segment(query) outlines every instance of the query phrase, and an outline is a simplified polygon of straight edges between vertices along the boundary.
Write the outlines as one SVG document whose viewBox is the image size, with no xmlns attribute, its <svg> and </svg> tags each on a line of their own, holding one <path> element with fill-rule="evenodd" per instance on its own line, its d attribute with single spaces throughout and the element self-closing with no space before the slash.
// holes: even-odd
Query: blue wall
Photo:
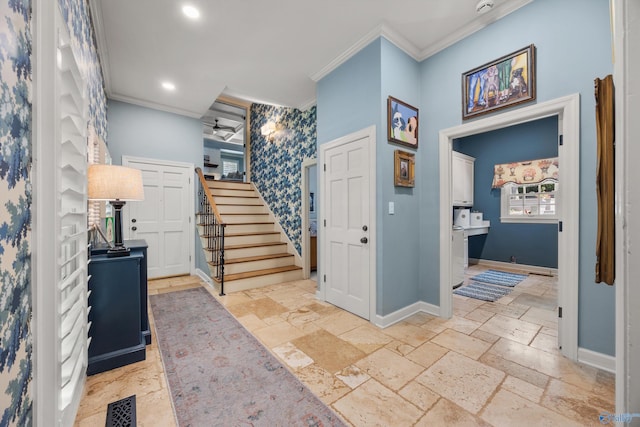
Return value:
<svg viewBox="0 0 640 427">
<path fill-rule="evenodd" d="M 473 209 L 483 213 L 483 219 L 492 221 L 489 234 L 469 237 L 469 258 L 509 262 L 512 255 L 516 257 L 517 263 L 529 265 L 557 268 L 557 251 L 558 237 L 557 224 L 507 223 L 500 223 L 501 197 L 501 189 L 491 189 L 494 172 L 494 165 L 498 164 L 554 157 L 558 155 L 558 123 L 556 116 L 467 137 L 453 142 L 453 149 L 476 158 L 474 166 L 474 202 Z"/>
<path fill-rule="evenodd" d="M 431 172 L 424 179 L 438 186 L 438 130 L 461 124 L 461 73 L 533 43 L 537 49 L 537 103 L 575 93 L 581 94 L 580 188 L 579 309 L 579 346 L 610 355 L 614 354 L 615 319 L 614 288 L 594 283 L 596 220 L 595 170 L 596 160 L 595 103 L 593 93 L 594 78 L 603 77 L 612 72 L 609 18 L 609 2 L 605 0 L 582 1 L 578 0 L 537 0 L 447 49 L 422 62 L 421 116 L 428 118 L 432 126 L 421 126 L 422 143 L 418 152 L 421 169 Z M 424 285 L 421 296 L 427 302 L 439 304 L 439 288 L 437 280 L 427 280 L 439 276 L 439 233 L 437 221 L 439 189 L 429 184 L 420 187 L 420 216 L 426 219 L 421 230 L 421 253 L 420 276 Z"/>
</svg>

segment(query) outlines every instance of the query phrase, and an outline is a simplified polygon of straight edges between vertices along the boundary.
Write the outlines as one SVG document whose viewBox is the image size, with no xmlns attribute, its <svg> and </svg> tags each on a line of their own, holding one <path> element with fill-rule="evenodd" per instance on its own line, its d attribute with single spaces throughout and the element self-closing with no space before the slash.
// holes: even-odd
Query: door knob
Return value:
<svg viewBox="0 0 640 427">
<path fill-rule="evenodd" d="M 368 229 L 367 225 L 363 225 L 362 228 L 363 231 L 367 231 Z"/>
<path fill-rule="evenodd" d="M 138 230 L 137 229 L 136 225 L 135 227 L 134 225 L 131 229 L 134 231 Z"/>
<path fill-rule="evenodd" d="M 362 237 L 360 240 L 360 242 L 364 244 L 368 243 L 368 241 L 367 237 Z"/>
<path fill-rule="evenodd" d="M 136 223 L 136 219 L 134 218 L 132 219 L 131 220 L 132 223 Z"/>
</svg>

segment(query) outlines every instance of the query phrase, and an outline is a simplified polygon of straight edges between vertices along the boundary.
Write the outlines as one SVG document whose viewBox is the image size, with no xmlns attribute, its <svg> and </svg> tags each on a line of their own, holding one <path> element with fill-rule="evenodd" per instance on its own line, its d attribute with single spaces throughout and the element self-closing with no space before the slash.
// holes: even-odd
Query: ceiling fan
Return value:
<svg viewBox="0 0 640 427">
<path fill-rule="evenodd" d="M 211 126 L 214 132 L 221 131 L 231 132 L 233 133 L 237 132 L 236 128 L 231 126 L 219 125 L 218 123 L 218 119 L 215 119 L 215 124 L 211 125 L 212 124 L 207 123 L 207 125 Z"/>
</svg>

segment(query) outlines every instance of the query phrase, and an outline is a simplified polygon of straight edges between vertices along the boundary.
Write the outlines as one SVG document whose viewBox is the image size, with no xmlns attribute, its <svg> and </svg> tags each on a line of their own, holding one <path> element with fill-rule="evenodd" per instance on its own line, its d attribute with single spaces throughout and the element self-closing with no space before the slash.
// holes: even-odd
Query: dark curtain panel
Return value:
<svg viewBox="0 0 640 427">
<path fill-rule="evenodd" d="M 596 116 L 597 136 L 597 169 L 596 184 L 598 219 L 596 250 L 597 257 L 595 270 L 597 283 L 603 282 L 609 285 L 613 285 L 615 277 L 615 233 L 614 200 L 615 193 L 614 182 L 614 174 L 615 170 L 614 157 L 615 130 L 614 123 L 614 90 L 613 77 L 609 75 L 603 79 L 595 79 Z"/>
</svg>

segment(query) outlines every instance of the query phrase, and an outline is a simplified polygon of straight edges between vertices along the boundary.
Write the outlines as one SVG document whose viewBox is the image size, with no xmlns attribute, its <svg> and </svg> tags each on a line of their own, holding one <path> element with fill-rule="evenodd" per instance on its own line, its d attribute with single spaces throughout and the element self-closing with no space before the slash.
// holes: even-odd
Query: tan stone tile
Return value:
<svg viewBox="0 0 640 427">
<path fill-rule="evenodd" d="M 321 315 L 311 310 L 304 306 L 285 313 L 281 313 L 280 317 L 293 325 L 297 327 L 301 327 L 305 325 L 309 324 L 321 318 Z"/>
<path fill-rule="evenodd" d="M 251 313 L 241 317 L 237 317 L 237 319 L 247 330 L 252 331 L 269 326 L 254 314 Z"/>
<path fill-rule="evenodd" d="M 408 353 L 405 357 L 410 360 L 426 368 L 430 367 L 434 363 L 447 353 L 449 350 L 431 342 L 426 342 L 412 351 Z"/>
<path fill-rule="evenodd" d="M 539 403 L 543 393 L 544 393 L 544 389 L 536 386 L 520 379 L 512 376 L 508 376 L 504 381 L 501 387 L 506 390 L 532 401 L 532 402 Z"/>
<path fill-rule="evenodd" d="M 427 341 L 436 334 L 421 327 L 420 327 L 404 322 L 400 322 L 383 329 L 383 333 L 408 344 L 414 347 L 416 347 Z"/>
<path fill-rule="evenodd" d="M 415 350 L 416 347 L 414 347 L 401 341 L 395 340 L 393 340 L 384 347 L 398 354 L 403 356 L 406 355 Z"/>
<path fill-rule="evenodd" d="M 272 348 L 302 336 L 304 332 L 286 322 L 281 322 L 276 324 L 252 331 L 252 332 L 267 348 Z"/>
<path fill-rule="evenodd" d="M 465 318 L 479 322 L 483 323 L 485 322 L 495 315 L 495 313 L 490 311 L 485 310 L 481 308 L 476 308 L 465 316 Z"/>
<path fill-rule="evenodd" d="M 581 423 L 583 425 L 591 424 L 596 425 L 599 415 L 604 412 L 615 413 L 615 404 L 613 400 L 607 400 L 603 398 L 599 392 L 591 392 L 555 379 L 552 379 L 542 400 L 542 405 Z"/>
<path fill-rule="evenodd" d="M 529 346 L 552 353 L 556 354 L 560 354 L 559 346 L 558 341 L 558 337 L 540 333 L 539 332 Z"/>
<path fill-rule="evenodd" d="M 316 364 L 333 374 L 338 372 L 364 357 L 365 353 L 349 343 L 333 335 L 322 329 L 291 341 L 295 346 L 314 360 Z"/>
<path fill-rule="evenodd" d="M 305 367 L 314 363 L 313 359 L 312 359 L 303 352 L 297 349 L 292 343 L 288 342 L 284 344 L 273 348 L 272 351 L 282 360 L 290 367 L 294 370 L 300 369 Z"/>
<path fill-rule="evenodd" d="M 226 296 L 221 296 L 217 295 L 217 300 L 223 305 L 228 307 L 234 305 L 249 302 L 253 300 L 243 292 L 236 292 L 232 293 L 224 295 Z"/>
<path fill-rule="evenodd" d="M 426 411 L 432 407 L 440 398 L 440 396 L 422 385 L 414 381 L 410 381 L 407 385 L 400 390 L 398 394 L 399 394 L 419 408 L 423 411 Z"/>
<path fill-rule="evenodd" d="M 440 317 L 436 317 L 438 318 L 433 319 L 422 325 L 423 328 L 433 332 L 436 334 L 443 332 L 447 327 L 443 325 L 449 320 Z"/>
<path fill-rule="evenodd" d="M 357 327 L 368 323 L 367 321 L 361 318 L 343 310 L 339 310 L 322 318 L 315 322 L 316 325 L 326 330 L 330 333 L 337 336 L 356 328 Z"/>
<path fill-rule="evenodd" d="M 467 335 L 478 329 L 482 324 L 482 322 L 472 320 L 454 315 L 444 323 L 442 325 L 447 329 L 451 329 Z"/>
<path fill-rule="evenodd" d="M 417 326 L 420 326 L 435 318 L 436 318 L 436 316 L 426 313 L 422 312 L 418 312 L 403 320 L 406 322 Z"/>
<path fill-rule="evenodd" d="M 273 300 L 265 297 L 265 298 L 256 299 L 227 307 L 229 311 L 236 317 L 240 317 L 249 314 L 255 314 L 258 318 L 263 319 L 274 316 L 277 316 L 290 310 L 279 304 Z"/>
<path fill-rule="evenodd" d="M 499 340 L 501 338 L 498 336 L 482 330 L 475 330 L 471 335 L 472 337 L 477 338 L 492 344 Z"/>
<path fill-rule="evenodd" d="M 557 329 L 557 313 L 556 309 L 551 310 L 543 309 L 535 307 L 531 307 L 520 319 L 528 322 L 534 323 L 551 328 Z"/>
<path fill-rule="evenodd" d="M 503 372 L 454 352 L 449 352 L 424 372 L 417 377 L 416 381 L 442 396 L 452 401 L 472 413 L 476 415 L 502 381 L 505 375 Z"/>
<path fill-rule="evenodd" d="M 557 337 L 558 335 L 557 324 L 556 327 L 551 327 L 543 326 L 541 329 L 540 333 Z"/>
<path fill-rule="evenodd" d="M 339 335 L 340 338 L 352 344 L 368 354 L 391 342 L 393 338 L 381 332 L 379 328 L 370 324 L 365 324 L 343 334 Z"/>
<path fill-rule="evenodd" d="M 335 375 L 346 384 L 353 389 L 357 387 L 372 377 L 355 365 L 350 365 L 345 368 Z"/>
<path fill-rule="evenodd" d="M 601 370 L 598 370 L 596 377 L 596 382 L 592 389 L 593 392 L 598 394 L 604 399 L 608 401 L 615 402 L 615 373 L 612 373 Z"/>
<path fill-rule="evenodd" d="M 431 340 L 431 342 L 464 355 L 473 359 L 477 359 L 489 349 L 492 345 L 484 341 L 450 329 L 448 329 L 443 332 Z"/>
<path fill-rule="evenodd" d="M 356 362 L 355 365 L 359 368 L 378 381 L 385 386 L 393 390 L 398 390 L 409 381 L 414 378 L 424 370 L 424 367 L 410 361 L 385 348 L 383 348 Z"/>
<path fill-rule="evenodd" d="M 504 305 L 496 303 L 486 303 L 479 307 L 484 310 L 505 316 L 513 318 L 520 318 L 529 308 L 528 306 L 516 305 Z"/>
<path fill-rule="evenodd" d="M 371 379 L 337 401 L 332 406 L 355 426 L 412 426 L 423 413 L 419 409 L 373 379 Z"/>
<path fill-rule="evenodd" d="M 493 350 L 490 350 L 478 360 L 487 365 L 500 370 L 510 375 L 541 388 L 545 388 L 549 380 L 549 376 L 509 360 L 502 358 L 498 353 L 494 353 Z"/>
<path fill-rule="evenodd" d="M 469 412 L 446 399 L 442 398 L 415 425 L 417 427 L 431 427 L 435 426 L 458 427 L 491 427 L 489 424 Z"/>
<path fill-rule="evenodd" d="M 530 425 L 534 420 L 537 425 L 570 427 L 573 426 L 577 427 L 583 425 L 581 424 L 539 405 L 506 390 L 499 390 L 485 408 L 480 418 L 496 426 L 525 426 Z"/>
<path fill-rule="evenodd" d="M 540 329 L 540 325 L 535 324 L 501 315 L 497 314 L 479 328 L 480 330 L 521 343 L 526 345 L 530 343 Z"/>
<path fill-rule="evenodd" d="M 171 400 L 167 389 L 142 395 L 136 394 L 136 405 L 137 425 L 141 427 L 168 426 L 177 426 Z"/>
<path fill-rule="evenodd" d="M 315 312 L 324 316 L 342 311 L 338 308 L 328 303 L 321 301 L 315 300 L 306 305 L 307 308 Z"/>
<path fill-rule="evenodd" d="M 296 371 L 296 376 L 317 396 L 326 404 L 330 404 L 352 390 L 339 379 L 316 364 L 313 364 Z"/>
</svg>

